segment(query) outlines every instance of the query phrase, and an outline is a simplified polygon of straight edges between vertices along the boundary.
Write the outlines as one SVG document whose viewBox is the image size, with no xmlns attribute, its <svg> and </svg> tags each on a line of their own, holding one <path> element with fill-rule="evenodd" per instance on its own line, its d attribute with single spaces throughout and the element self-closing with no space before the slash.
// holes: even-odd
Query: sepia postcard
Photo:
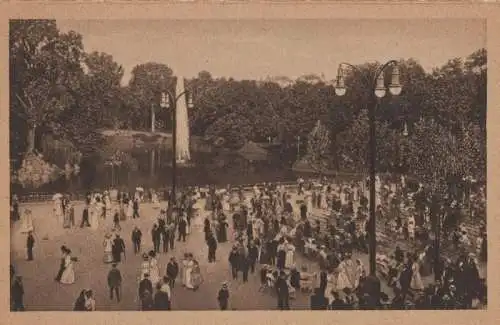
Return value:
<svg viewBox="0 0 500 325">
<path fill-rule="evenodd" d="M 5 214 L 1 226 L 6 249 L 2 251 L 10 275 L 3 308 L 9 324 L 74 322 L 109 323 L 202 322 L 248 324 L 263 322 L 404 323 L 436 322 L 465 324 L 494 321 L 497 300 L 495 272 L 497 233 L 495 214 L 498 195 L 495 190 L 498 86 L 498 11 L 496 6 L 476 4 L 315 4 L 311 3 L 195 4 L 15 4 L 2 5 L 2 122 L 5 177 L 3 192 Z M 72 312 L 96 311 L 81 316 Z"/>
</svg>

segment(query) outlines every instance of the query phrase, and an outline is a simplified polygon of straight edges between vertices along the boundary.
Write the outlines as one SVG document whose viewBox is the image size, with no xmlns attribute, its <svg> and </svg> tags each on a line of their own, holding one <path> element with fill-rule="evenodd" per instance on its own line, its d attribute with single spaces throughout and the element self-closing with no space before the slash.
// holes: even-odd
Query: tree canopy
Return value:
<svg viewBox="0 0 500 325">
<path fill-rule="evenodd" d="M 168 132 L 171 127 L 171 110 L 160 107 L 161 92 L 175 92 L 176 75 L 168 63 L 146 62 L 134 66 L 129 84 L 123 85 L 124 69 L 109 53 L 85 52 L 83 36 L 73 32 L 62 33 L 54 20 L 11 20 L 9 41 L 10 51 L 10 73 L 11 159 L 18 159 L 27 153 L 40 150 L 39 139 L 46 134 L 69 141 L 86 158 L 101 150 L 102 139 L 98 130 L 105 129 L 149 130 L 151 126 L 151 112 L 155 113 L 157 129 Z M 376 62 L 357 65 L 358 71 L 346 73 L 347 94 L 341 98 L 335 95 L 333 84 L 321 75 L 305 75 L 295 80 L 282 76 L 272 76 L 260 81 L 214 78 L 209 71 L 200 71 L 196 77 L 186 81 L 189 96 L 193 99 L 193 108 L 189 110 L 190 133 L 203 138 L 213 145 L 233 150 L 241 148 L 247 141 L 266 142 L 270 138 L 278 140 L 283 167 L 288 167 L 297 160 L 297 147 L 320 147 L 310 158 L 330 168 L 362 172 L 367 169 L 368 119 L 366 111 L 372 88 L 367 82 L 380 65 Z M 399 96 L 386 95 L 377 105 L 377 171 L 405 171 L 438 186 L 451 177 L 484 177 L 486 168 L 486 115 L 487 53 L 485 49 L 479 49 L 465 58 L 452 58 L 432 71 L 426 72 L 415 58 L 399 61 L 403 91 Z M 312 136 L 317 120 L 321 122 L 321 143 Z M 401 135 L 406 124 L 408 136 Z"/>
</svg>

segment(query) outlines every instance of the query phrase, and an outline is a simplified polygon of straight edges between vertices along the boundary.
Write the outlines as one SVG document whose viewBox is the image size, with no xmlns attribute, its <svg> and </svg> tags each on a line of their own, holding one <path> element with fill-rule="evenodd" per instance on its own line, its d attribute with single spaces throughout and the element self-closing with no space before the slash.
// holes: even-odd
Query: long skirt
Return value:
<svg viewBox="0 0 500 325">
<path fill-rule="evenodd" d="M 294 251 L 287 251 L 285 257 L 285 268 L 291 268 L 293 266 L 294 262 Z"/>
<path fill-rule="evenodd" d="M 103 259 L 104 263 L 109 263 L 113 262 L 113 256 L 111 251 L 107 252 L 104 252 L 104 256 Z"/>
<path fill-rule="evenodd" d="M 75 281 L 75 275 L 74 270 L 72 265 L 71 265 L 65 269 L 62 273 L 60 280 L 60 283 L 65 284 L 73 284 Z"/>
<path fill-rule="evenodd" d="M 69 213 L 65 213 L 63 221 L 63 228 L 70 228 L 71 226 L 71 222 Z"/>
<path fill-rule="evenodd" d="M 350 281 L 348 276 L 346 272 L 342 271 L 340 271 L 338 275 L 337 282 L 337 290 L 342 290 L 346 288 L 353 289 L 353 285 Z"/>
<path fill-rule="evenodd" d="M 201 274 L 197 273 L 192 273 L 191 276 L 191 282 L 194 289 L 196 289 L 202 284 L 203 280 L 201 276 Z"/>
<path fill-rule="evenodd" d="M 413 274 L 410 284 L 411 289 L 416 290 L 422 290 L 424 289 L 424 285 L 422 281 L 421 276 L 419 272 L 417 272 Z"/>
<path fill-rule="evenodd" d="M 185 271 L 185 284 L 186 288 L 193 289 L 192 276 L 192 271 L 193 270 L 189 269 Z"/>
</svg>

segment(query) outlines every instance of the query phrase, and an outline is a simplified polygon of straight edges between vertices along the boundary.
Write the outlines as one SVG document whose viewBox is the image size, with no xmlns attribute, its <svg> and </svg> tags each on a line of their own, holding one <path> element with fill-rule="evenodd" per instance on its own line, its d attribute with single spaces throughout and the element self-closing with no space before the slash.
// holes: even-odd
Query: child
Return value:
<svg viewBox="0 0 500 325">
<path fill-rule="evenodd" d="M 228 285 L 227 282 L 223 282 L 221 289 L 219 290 L 217 299 L 219 303 L 219 306 L 221 311 L 226 310 L 228 309 L 229 295 Z"/>
</svg>

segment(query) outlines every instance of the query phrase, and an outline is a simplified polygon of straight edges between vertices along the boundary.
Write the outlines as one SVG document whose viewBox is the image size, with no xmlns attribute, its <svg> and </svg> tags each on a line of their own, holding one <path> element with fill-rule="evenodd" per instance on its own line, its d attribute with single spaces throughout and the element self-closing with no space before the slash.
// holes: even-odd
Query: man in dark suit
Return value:
<svg viewBox="0 0 500 325">
<path fill-rule="evenodd" d="M 20 276 L 16 276 L 13 284 L 11 288 L 11 302 L 12 300 L 11 309 L 13 311 L 24 311 L 25 309 L 23 301 L 24 291 L 24 287 L 22 281 L 22 277 Z"/>
<path fill-rule="evenodd" d="M 147 291 L 148 292 L 151 294 L 152 294 L 153 290 L 153 286 L 151 281 L 149 278 L 149 274 L 144 274 L 144 279 L 140 281 L 139 285 L 139 289 L 138 294 L 142 301 L 142 299 Z"/>
<path fill-rule="evenodd" d="M 208 262 L 211 263 L 216 261 L 216 260 L 217 240 L 212 232 L 210 232 L 206 235 L 208 236 L 207 240 L 208 250 Z"/>
<path fill-rule="evenodd" d="M 249 246 L 248 247 L 248 258 L 249 262 L 250 270 L 252 274 L 255 272 L 255 265 L 258 258 L 259 252 L 259 250 L 254 241 L 251 241 Z"/>
<path fill-rule="evenodd" d="M 90 227 L 89 218 L 89 206 L 90 205 L 86 204 L 83 210 L 82 215 L 82 220 L 80 226 L 80 228 L 86 227 Z"/>
<path fill-rule="evenodd" d="M 159 218 L 158 221 L 158 226 L 163 247 L 163 253 L 167 253 L 169 250 L 169 233 L 167 230 L 165 219 L 161 218 Z"/>
<path fill-rule="evenodd" d="M 132 232 L 132 236 L 131 236 L 134 248 L 134 253 L 136 254 L 140 252 L 141 248 L 142 233 L 138 227 L 136 226 L 135 226 Z"/>
<path fill-rule="evenodd" d="M 319 290 L 324 293 L 326 289 L 327 283 L 327 273 L 325 269 L 322 269 L 320 272 L 320 279 Z"/>
<path fill-rule="evenodd" d="M 154 310 L 160 311 L 161 310 L 170 310 L 170 306 L 169 295 L 167 291 L 168 289 L 168 285 L 166 288 L 160 283 L 159 282 L 156 286 L 157 291 L 156 292 L 154 296 Z"/>
<path fill-rule="evenodd" d="M 238 275 L 238 272 L 240 264 L 240 256 L 238 252 L 237 246 L 233 246 L 233 247 L 229 255 L 228 261 L 229 261 L 231 268 L 232 275 L 233 279 L 237 279 Z"/>
<path fill-rule="evenodd" d="M 182 217 L 179 222 L 178 226 L 178 230 L 179 234 L 178 241 L 181 241 L 181 237 L 183 242 L 187 241 L 186 240 L 187 230 L 187 221 L 185 217 Z"/>
<path fill-rule="evenodd" d="M 114 294 L 115 293 L 116 293 L 117 301 L 120 302 L 120 295 L 122 279 L 121 273 L 117 268 L 117 264 L 113 262 L 111 270 L 109 271 L 107 280 L 110 291 L 110 299 L 113 300 Z"/>
<path fill-rule="evenodd" d="M 171 218 L 171 220 L 169 220 L 167 225 L 166 226 L 167 237 L 168 239 L 170 250 L 172 250 L 174 249 L 175 241 L 175 233 L 176 227 L 174 222 Z"/>
<path fill-rule="evenodd" d="M 284 271 L 281 271 L 275 285 L 276 287 L 278 302 L 278 309 L 283 310 L 288 310 L 290 309 L 289 304 L 289 291 L 288 284 L 286 280 L 286 275 Z"/>
<path fill-rule="evenodd" d="M 157 224 L 155 223 L 151 231 L 152 240 L 154 251 L 155 253 L 159 253 L 160 244 L 161 238 L 160 229 L 159 229 Z"/>
<path fill-rule="evenodd" d="M 113 241 L 112 249 L 113 261 L 114 263 L 118 263 L 121 262 L 121 257 L 122 253 L 125 253 L 125 245 L 123 240 L 118 233 L 117 235 L 116 233 L 116 237 Z"/>
<path fill-rule="evenodd" d="M 33 259 L 33 249 L 35 242 L 35 240 L 32 232 L 31 231 L 28 233 L 27 240 L 27 259 L 28 261 L 32 261 Z"/>
<path fill-rule="evenodd" d="M 139 201 L 136 197 L 136 199 L 134 199 L 133 204 L 133 218 L 140 218 L 139 211 Z"/>
<path fill-rule="evenodd" d="M 177 262 L 176 261 L 175 257 L 171 257 L 171 258 L 167 265 L 166 270 L 166 274 L 168 278 L 168 282 L 171 288 L 173 288 L 175 285 L 175 281 L 179 273 L 179 267 Z"/>
</svg>

